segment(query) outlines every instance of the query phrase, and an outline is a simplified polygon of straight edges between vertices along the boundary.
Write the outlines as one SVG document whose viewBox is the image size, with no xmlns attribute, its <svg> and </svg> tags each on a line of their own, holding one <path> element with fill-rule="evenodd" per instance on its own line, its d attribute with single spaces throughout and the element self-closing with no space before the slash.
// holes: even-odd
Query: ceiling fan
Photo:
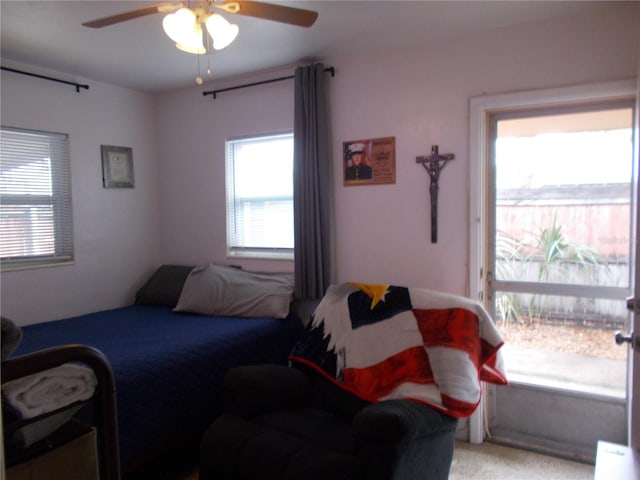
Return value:
<svg viewBox="0 0 640 480">
<path fill-rule="evenodd" d="M 213 47 L 218 50 L 224 48 L 234 40 L 238 33 L 238 25 L 232 25 L 214 10 L 218 9 L 227 13 L 254 17 L 302 27 L 311 27 L 318 17 L 318 13 L 314 11 L 256 1 L 239 0 L 235 1 L 223 0 L 202 0 L 195 2 L 177 2 L 156 4 L 126 12 L 86 22 L 81 25 L 93 28 L 100 28 L 156 13 L 167 13 L 163 21 L 163 27 L 168 36 L 174 40 L 178 48 L 191 53 L 202 54 L 208 51 L 202 41 L 203 23 L 213 40 Z M 197 6 L 191 7 L 187 5 L 192 3 Z"/>
<path fill-rule="evenodd" d="M 312 27 L 319 14 L 314 11 L 256 1 L 242 0 L 233 1 L 227 0 L 199 0 L 194 2 L 185 1 L 155 4 L 123 13 L 85 22 L 81 25 L 92 28 L 101 28 L 141 17 L 158 13 L 166 13 L 163 22 L 163 30 L 175 43 L 177 48 L 188 53 L 199 54 L 211 53 L 211 48 L 221 50 L 233 42 L 239 31 L 239 27 L 230 23 L 216 11 L 216 9 L 228 13 L 254 17 L 302 27 Z M 198 59 L 198 73 L 196 79 L 198 86 L 203 83 Z M 203 24 L 210 35 L 203 35 Z M 207 67 L 207 74 L 211 76 L 211 69 Z M 189 7 L 192 3 L 196 6 Z"/>
</svg>

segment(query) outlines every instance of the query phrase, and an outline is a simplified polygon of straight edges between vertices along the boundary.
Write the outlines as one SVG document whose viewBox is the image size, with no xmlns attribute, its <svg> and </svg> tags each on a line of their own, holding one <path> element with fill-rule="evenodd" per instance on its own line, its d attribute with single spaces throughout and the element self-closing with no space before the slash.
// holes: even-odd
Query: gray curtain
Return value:
<svg viewBox="0 0 640 480">
<path fill-rule="evenodd" d="M 295 276 L 295 298 L 309 300 L 322 298 L 332 279 L 332 167 L 329 128 L 326 77 L 322 63 L 297 68 L 295 74 L 294 143 L 294 196 Z"/>
</svg>

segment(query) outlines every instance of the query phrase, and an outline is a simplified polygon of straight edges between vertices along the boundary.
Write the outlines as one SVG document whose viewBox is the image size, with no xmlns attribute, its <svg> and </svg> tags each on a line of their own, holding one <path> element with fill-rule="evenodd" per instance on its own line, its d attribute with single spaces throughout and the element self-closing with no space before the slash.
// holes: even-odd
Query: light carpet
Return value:
<svg viewBox="0 0 640 480">
<path fill-rule="evenodd" d="M 567 460 L 486 442 L 480 445 L 476 445 L 461 441 L 457 441 L 450 473 L 449 480 L 526 480 L 530 479 L 561 480 L 593 480 L 595 466 Z"/>
<path fill-rule="evenodd" d="M 533 479 L 556 480 L 593 480 L 595 467 L 591 465 L 567 460 L 486 442 L 480 445 L 475 445 L 460 441 L 456 441 L 454 456 L 448 480 L 529 480 Z M 197 471 L 174 477 L 183 480 L 198 480 Z"/>
</svg>

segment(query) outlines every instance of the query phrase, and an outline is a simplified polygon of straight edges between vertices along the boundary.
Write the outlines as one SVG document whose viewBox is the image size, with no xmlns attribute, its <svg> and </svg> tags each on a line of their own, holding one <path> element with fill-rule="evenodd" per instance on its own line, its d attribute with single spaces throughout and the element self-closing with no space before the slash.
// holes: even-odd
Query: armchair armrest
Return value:
<svg viewBox="0 0 640 480">
<path fill-rule="evenodd" d="M 417 402 L 406 400 L 389 400 L 370 405 L 357 414 L 353 422 L 356 445 L 364 470 L 364 477 L 371 480 L 403 480 L 409 478 L 427 478 L 431 480 L 447 480 L 453 455 L 455 435 L 458 420 Z"/>
<path fill-rule="evenodd" d="M 448 416 L 420 403 L 408 400 L 388 400 L 371 404 L 357 413 L 353 420 L 354 436 L 358 441 L 367 442 L 373 442 L 396 443 L 426 436 L 434 436 L 448 432 L 455 431 L 458 421 L 454 418 Z"/>
<path fill-rule="evenodd" d="M 257 414 L 285 408 L 307 405 L 311 402 L 311 395 L 312 385 L 310 379 L 302 372 L 296 369 L 281 365 L 254 365 L 248 366 L 235 367 L 229 370 L 224 380 L 224 409 L 244 417 L 250 417 Z"/>
</svg>

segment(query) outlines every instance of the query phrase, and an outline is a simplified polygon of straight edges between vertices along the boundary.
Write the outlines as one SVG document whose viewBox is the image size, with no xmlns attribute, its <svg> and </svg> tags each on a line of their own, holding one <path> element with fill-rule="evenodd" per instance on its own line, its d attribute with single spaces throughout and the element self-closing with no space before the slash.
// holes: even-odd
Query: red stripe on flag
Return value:
<svg viewBox="0 0 640 480">
<path fill-rule="evenodd" d="M 476 409 L 479 402 L 474 404 L 463 402 L 452 397 L 450 397 L 444 394 L 441 394 L 442 404 L 448 409 L 448 413 L 454 416 L 459 417 L 467 417 L 471 415 Z"/>
<path fill-rule="evenodd" d="M 498 350 L 503 344 L 502 342 L 497 346 L 493 346 L 483 340 L 482 342 L 483 352 L 483 358 L 488 357 L 482 361 L 482 367 L 479 375 L 481 380 L 484 381 L 501 385 L 508 385 L 509 383 L 505 375 L 496 367 L 497 361 L 497 354 Z"/>
<path fill-rule="evenodd" d="M 376 400 L 387 395 L 402 383 L 411 382 L 422 384 L 429 384 L 434 383 L 433 376 L 424 347 L 416 346 L 405 350 L 369 367 L 361 368 L 346 368 L 343 373 L 343 379 L 344 387 L 358 394 L 362 398 Z"/>
<path fill-rule="evenodd" d="M 474 313 L 462 308 L 449 308 L 445 309 L 419 309 L 413 310 L 424 342 L 425 347 L 451 347 L 467 352 L 476 367 L 480 366 L 482 346 L 480 342 L 478 318 Z"/>
<path fill-rule="evenodd" d="M 497 346 L 492 345 L 484 339 L 480 338 L 481 346 L 481 351 L 482 351 L 480 360 L 482 365 L 483 364 L 490 362 L 495 366 L 496 354 L 502 343 Z"/>
</svg>

